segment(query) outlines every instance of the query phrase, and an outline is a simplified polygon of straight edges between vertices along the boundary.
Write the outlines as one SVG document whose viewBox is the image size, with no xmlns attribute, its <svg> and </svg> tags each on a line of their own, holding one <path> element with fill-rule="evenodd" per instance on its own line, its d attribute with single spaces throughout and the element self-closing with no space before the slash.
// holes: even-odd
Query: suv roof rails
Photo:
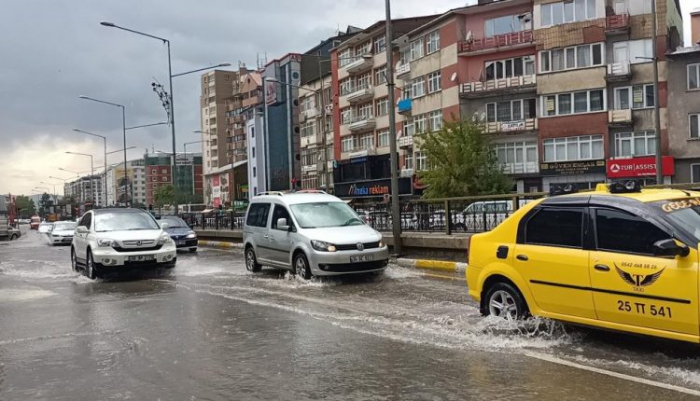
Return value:
<svg viewBox="0 0 700 401">
<path fill-rule="evenodd" d="M 265 192 L 261 192 L 256 195 L 257 196 L 273 195 L 282 196 L 284 193 L 280 191 L 263 191 Z"/>
<path fill-rule="evenodd" d="M 327 194 L 326 192 L 322 190 L 308 189 L 303 189 L 305 190 L 299 190 L 294 192 L 297 193 L 314 193 L 323 194 Z"/>
</svg>

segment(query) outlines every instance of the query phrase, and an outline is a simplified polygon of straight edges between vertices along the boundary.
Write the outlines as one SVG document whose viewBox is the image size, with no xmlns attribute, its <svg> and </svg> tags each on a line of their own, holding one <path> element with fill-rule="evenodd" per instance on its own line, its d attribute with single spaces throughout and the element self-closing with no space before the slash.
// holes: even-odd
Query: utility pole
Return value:
<svg viewBox="0 0 700 401">
<path fill-rule="evenodd" d="M 394 246 L 394 253 L 398 255 L 402 252 L 400 211 L 399 196 L 398 171 L 397 135 L 396 133 L 395 102 L 394 91 L 395 89 L 393 65 L 393 37 L 390 6 L 390 0 L 385 0 L 386 18 L 385 16 L 386 39 L 387 78 L 389 115 L 389 133 L 390 155 L 391 183 L 391 212 L 393 222 L 392 226 Z"/>
<path fill-rule="evenodd" d="M 656 0 L 651 0 L 652 28 L 652 50 L 654 85 L 654 117 L 656 137 L 656 185 L 663 185 L 662 150 L 662 143 L 659 98 L 659 79 L 658 64 L 657 41 L 657 25 Z"/>
<path fill-rule="evenodd" d="M 320 159 L 323 161 L 322 172 L 327 192 L 330 192 L 330 184 L 328 170 L 328 156 L 326 134 L 327 131 L 326 126 L 326 117 L 324 93 L 324 77 L 322 69 L 322 62 L 321 57 L 317 57 L 318 63 L 320 86 L 320 111 L 322 124 L 321 125 L 322 147 L 323 157 Z"/>
</svg>

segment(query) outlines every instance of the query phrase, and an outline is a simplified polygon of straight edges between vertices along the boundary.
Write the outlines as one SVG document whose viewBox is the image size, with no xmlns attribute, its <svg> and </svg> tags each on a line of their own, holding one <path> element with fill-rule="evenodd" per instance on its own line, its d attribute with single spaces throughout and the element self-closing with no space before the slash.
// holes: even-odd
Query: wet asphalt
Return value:
<svg viewBox="0 0 700 401">
<path fill-rule="evenodd" d="M 418 271 L 392 266 L 382 275 L 302 281 L 289 274 L 265 268 L 259 275 L 246 272 L 240 252 L 202 248 L 197 254 L 180 254 L 174 270 L 113 277 L 92 281 L 70 270 L 69 247 L 50 247 L 37 232 L 29 232 L 16 242 L 0 242 L 0 400 L 535 400 L 693 400 L 700 391 L 700 350 L 698 346 L 607 332 L 539 320 L 519 324 L 481 318 L 461 276 L 433 277 Z"/>
</svg>

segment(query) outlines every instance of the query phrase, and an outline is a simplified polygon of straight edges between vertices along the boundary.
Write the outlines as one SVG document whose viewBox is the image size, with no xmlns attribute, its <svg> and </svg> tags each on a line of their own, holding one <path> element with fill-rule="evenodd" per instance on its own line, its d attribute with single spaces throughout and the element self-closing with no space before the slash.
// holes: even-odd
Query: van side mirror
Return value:
<svg viewBox="0 0 700 401">
<path fill-rule="evenodd" d="M 680 256 L 685 257 L 690 253 L 689 248 L 685 245 L 678 245 L 674 239 L 668 238 L 670 239 L 666 239 L 658 241 L 653 245 L 654 251 L 654 256 Z"/>
<path fill-rule="evenodd" d="M 88 231 L 87 227 L 83 226 L 78 226 L 76 229 L 76 233 L 81 234 L 87 234 L 88 232 Z"/>
<path fill-rule="evenodd" d="M 278 218 L 276 224 L 278 230 L 287 231 L 291 231 L 291 227 L 290 227 L 286 218 Z"/>
</svg>

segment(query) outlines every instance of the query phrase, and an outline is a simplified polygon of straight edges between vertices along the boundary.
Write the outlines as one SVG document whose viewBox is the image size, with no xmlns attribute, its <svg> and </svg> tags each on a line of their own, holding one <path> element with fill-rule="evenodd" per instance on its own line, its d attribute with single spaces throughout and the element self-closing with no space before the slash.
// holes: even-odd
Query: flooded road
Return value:
<svg viewBox="0 0 700 401">
<path fill-rule="evenodd" d="M 204 249 L 197 254 L 180 254 L 174 271 L 91 281 L 70 270 L 69 247 L 49 247 L 35 231 L 17 241 L 0 243 L 0 400 L 296 400 L 317 399 L 340 400 L 531 400 L 694 400 L 700 393 L 700 347 L 593 330 L 545 321 L 532 321 L 516 324 L 481 317 L 461 277 L 430 277 L 413 270 L 391 266 L 383 276 L 304 281 L 268 268 L 258 275 L 246 272 L 241 253 Z"/>
</svg>

